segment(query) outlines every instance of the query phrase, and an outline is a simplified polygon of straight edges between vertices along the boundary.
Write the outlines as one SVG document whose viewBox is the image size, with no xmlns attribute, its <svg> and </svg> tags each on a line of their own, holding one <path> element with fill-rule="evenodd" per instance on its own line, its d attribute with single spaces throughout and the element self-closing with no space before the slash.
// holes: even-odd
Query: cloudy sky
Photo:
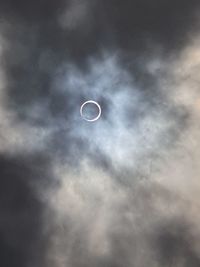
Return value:
<svg viewBox="0 0 200 267">
<path fill-rule="evenodd" d="M 5 267 L 200 267 L 200 261 L 200 0 L 28 0 L 0 0 L 0 266 Z M 102 113 L 100 119 L 95 122 L 87 122 L 80 115 L 80 107 L 87 100 L 97 101 L 101 107 Z"/>
</svg>

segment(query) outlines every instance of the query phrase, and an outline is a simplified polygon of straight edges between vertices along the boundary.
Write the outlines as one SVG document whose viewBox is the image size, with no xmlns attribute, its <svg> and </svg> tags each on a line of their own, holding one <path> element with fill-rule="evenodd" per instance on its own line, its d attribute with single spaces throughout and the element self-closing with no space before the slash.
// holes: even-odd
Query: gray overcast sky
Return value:
<svg viewBox="0 0 200 267">
<path fill-rule="evenodd" d="M 200 20 L 200 1 L 196 0 L 56 0 L 0 0 L 0 266 L 5 267 L 184 267 L 200 267 L 200 261 L 200 163 L 200 36 L 199 32 Z M 90 123 L 82 119 L 79 112 L 82 102 L 92 99 L 100 104 L 103 113 L 98 121 Z"/>
</svg>

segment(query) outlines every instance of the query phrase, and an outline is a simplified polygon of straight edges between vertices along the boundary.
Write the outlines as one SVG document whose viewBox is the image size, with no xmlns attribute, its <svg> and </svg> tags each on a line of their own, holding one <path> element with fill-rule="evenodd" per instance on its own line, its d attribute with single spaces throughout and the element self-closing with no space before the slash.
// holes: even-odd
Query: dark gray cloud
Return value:
<svg viewBox="0 0 200 267">
<path fill-rule="evenodd" d="M 200 263 L 198 252 L 200 241 L 197 236 L 200 230 L 198 226 L 199 217 L 198 178 L 200 173 L 199 164 L 199 109 L 198 70 L 199 63 L 198 36 L 198 15 L 199 1 L 135 0 L 118 1 L 108 0 L 69 0 L 49 1 L 1 0 L 0 5 L 0 78 L 0 212 L 0 265 L 12 267 L 33 267 L 37 266 L 60 267 L 102 266 L 115 267 L 130 266 L 143 267 L 150 266 L 197 267 Z M 93 124 L 82 121 L 79 112 L 80 104 L 89 99 L 95 99 L 102 107 L 102 118 Z"/>
<path fill-rule="evenodd" d="M 195 267 L 199 266 L 200 262 L 200 257 L 198 252 L 194 249 L 192 245 L 194 241 L 190 233 L 190 226 L 185 225 L 185 223 L 180 218 L 180 222 L 176 221 L 176 220 L 168 223 L 164 223 L 159 230 L 157 239 L 156 244 L 158 247 L 158 251 L 159 259 L 163 266 L 191 266 Z"/>
<path fill-rule="evenodd" d="M 41 199 L 39 197 L 36 189 L 39 184 L 41 191 L 43 187 L 43 194 L 45 193 L 46 183 L 51 184 L 51 175 L 49 175 L 50 168 L 49 168 L 47 160 L 43 156 L 39 155 L 29 156 L 27 159 L 22 156 L 12 157 L 1 155 L 0 158 L 0 171 L 1 175 L 0 184 L 0 213 L 1 217 L 0 222 L 0 261 L 3 266 L 35 266 L 33 265 L 42 266 L 44 259 L 46 244 L 44 240 L 45 235 L 43 223 L 43 210 L 45 207 L 45 202 Z"/>
</svg>

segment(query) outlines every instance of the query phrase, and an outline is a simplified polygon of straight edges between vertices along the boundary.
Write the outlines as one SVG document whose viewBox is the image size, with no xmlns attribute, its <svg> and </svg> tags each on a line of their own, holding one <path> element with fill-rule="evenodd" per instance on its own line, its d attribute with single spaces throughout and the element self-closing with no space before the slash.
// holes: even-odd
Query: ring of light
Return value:
<svg viewBox="0 0 200 267">
<path fill-rule="evenodd" d="M 101 108 L 99 104 L 95 101 L 91 100 L 89 100 L 85 102 L 81 105 L 80 111 L 81 117 L 85 120 L 89 122 L 93 122 L 98 120 L 100 118 L 101 114 Z M 97 116 L 96 117 L 92 119 L 87 119 L 89 118 L 84 117 L 83 113 L 83 109 L 85 105 L 86 105 L 88 104 L 95 104 L 98 108 L 99 112 Z"/>
</svg>

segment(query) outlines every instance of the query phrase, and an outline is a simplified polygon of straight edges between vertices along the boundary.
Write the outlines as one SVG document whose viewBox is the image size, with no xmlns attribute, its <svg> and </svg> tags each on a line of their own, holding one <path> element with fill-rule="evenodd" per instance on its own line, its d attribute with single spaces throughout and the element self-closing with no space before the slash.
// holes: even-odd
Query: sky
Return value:
<svg viewBox="0 0 200 267">
<path fill-rule="evenodd" d="M 0 0 L 0 266 L 7 267 L 200 267 L 200 88 L 200 1 L 196 0 L 56 0 Z M 80 106 L 87 100 L 96 101 L 101 107 L 101 117 L 95 122 L 85 121 L 80 114 Z"/>
</svg>

